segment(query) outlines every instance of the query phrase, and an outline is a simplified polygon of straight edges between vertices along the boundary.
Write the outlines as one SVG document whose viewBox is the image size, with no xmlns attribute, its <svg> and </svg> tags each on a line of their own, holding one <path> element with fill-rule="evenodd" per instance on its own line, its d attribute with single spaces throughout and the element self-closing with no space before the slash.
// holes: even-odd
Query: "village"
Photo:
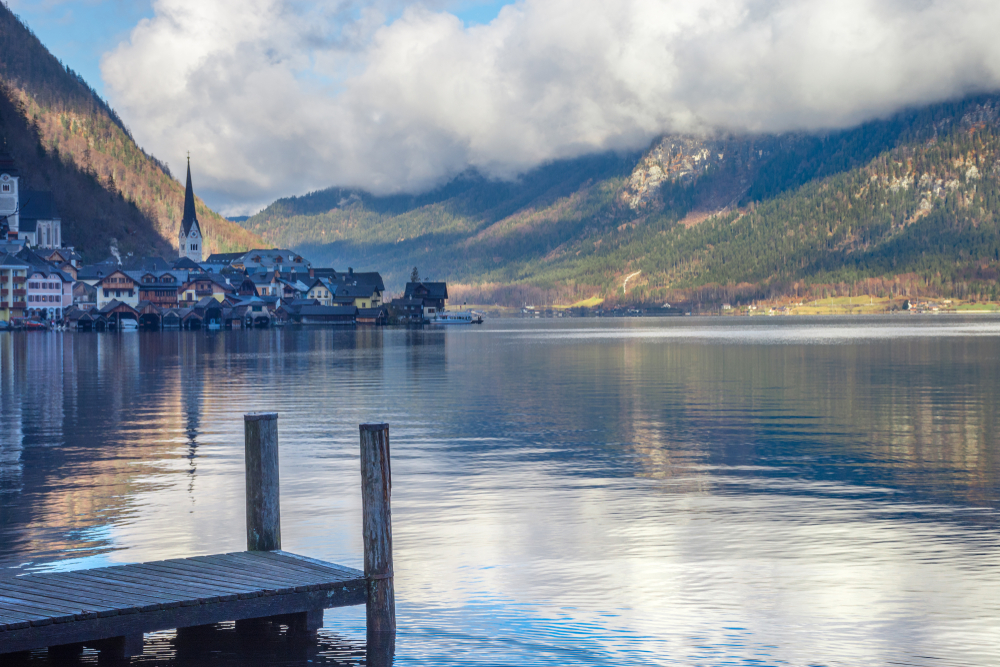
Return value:
<svg viewBox="0 0 1000 667">
<path fill-rule="evenodd" d="M 0 153 L 0 329 L 40 329 L 63 328 L 75 331 L 262 328 L 293 323 L 340 326 L 401 324 L 416 325 L 435 320 L 445 309 L 448 296 L 446 282 L 408 281 L 402 296 L 388 300 L 380 273 L 315 267 L 302 255 L 287 249 L 254 249 L 244 252 L 204 255 L 205 239 L 197 218 L 189 163 L 183 213 L 178 232 L 178 257 L 171 260 L 160 257 L 122 257 L 117 253 L 100 262 L 87 264 L 73 248 L 62 244 L 62 222 L 50 192 L 20 191 L 18 170 L 11 156 Z"/>
</svg>

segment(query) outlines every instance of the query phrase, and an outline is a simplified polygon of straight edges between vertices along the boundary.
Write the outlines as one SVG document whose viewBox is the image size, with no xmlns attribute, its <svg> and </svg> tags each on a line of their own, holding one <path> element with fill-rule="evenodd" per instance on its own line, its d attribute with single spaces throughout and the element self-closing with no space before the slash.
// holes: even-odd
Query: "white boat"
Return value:
<svg viewBox="0 0 1000 667">
<path fill-rule="evenodd" d="M 138 324 L 135 320 L 129 319 L 122 319 L 120 323 L 120 328 L 122 332 L 131 331 L 138 331 Z"/>
<path fill-rule="evenodd" d="M 481 314 L 474 311 L 442 311 L 435 314 L 434 318 L 429 321 L 435 324 L 480 324 L 484 321 Z"/>
</svg>

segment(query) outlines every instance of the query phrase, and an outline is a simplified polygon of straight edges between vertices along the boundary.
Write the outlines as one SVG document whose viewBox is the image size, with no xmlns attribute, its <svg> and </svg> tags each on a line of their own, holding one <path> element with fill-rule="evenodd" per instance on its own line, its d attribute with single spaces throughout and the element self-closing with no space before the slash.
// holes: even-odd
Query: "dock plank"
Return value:
<svg viewBox="0 0 1000 667">
<path fill-rule="evenodd" d="M 224 621 L 277 616 L 366 603 L 366 581 L 360 571 L 282 552 L 238 552 L 66 572 L 28 574 L 0 580 L 0 654 L 56 645 L 128 636 L 165 629 L 209 624 Z"/>
</svg>

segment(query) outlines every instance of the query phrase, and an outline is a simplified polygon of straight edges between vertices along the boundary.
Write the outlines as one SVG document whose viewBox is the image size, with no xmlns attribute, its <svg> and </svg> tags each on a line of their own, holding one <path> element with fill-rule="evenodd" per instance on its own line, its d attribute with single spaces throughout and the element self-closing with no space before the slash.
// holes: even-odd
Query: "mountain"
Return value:
<svg viewBox="0 0 1000 667">
<path fill-rule="evenodd" d="M 450 280 L 463 297 L 477 302 L 566 301 L 597 295 L 620 301 L 714 303 L 780 296 L 816 297 L 855 294 L 952 296 L 996 300 L 1000 231 L 1000 95 L 983 95 L 903 112 L 850 129 L 822 134 L 661 137 L 643 154 L 591 156 L 544 165 L 511 182 L 496 182 L 468 172 L 429 194 L 378 198 L 363 192 L 335 188 L 278 201 L 242 224 L 274 244 L 292 247 L 322 262 L 383 270 L 392 288 L 399 288 L 414 265 L 431 278 Z"/>
<path fill-rule="evenodd" d="M 105 258 L 114 242 L 122 255 L 176 254 L 176 236 L 183 206 L 184 186 L 172 178 L 166 166 L 139 148 L 121 119 L 77 74 L 62 65 L 6 5 L 0 3 L 0 132 L 19 168 L 24 189 L 51 190 L 62 218 L 63 239 L 77 248 L 88 261 Z M 262 243 L 258 237 L 215 213 L 198 200 L 197 210 L 209 253 L 244 250 Z"/>
</svg>

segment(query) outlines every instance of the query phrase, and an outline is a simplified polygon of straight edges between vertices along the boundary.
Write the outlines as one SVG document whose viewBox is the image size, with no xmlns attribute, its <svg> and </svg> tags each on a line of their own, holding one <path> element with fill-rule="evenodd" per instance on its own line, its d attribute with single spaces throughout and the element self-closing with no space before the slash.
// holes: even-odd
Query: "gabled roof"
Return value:
<svg viewBox="0 0 1000 667">
<path fill-rule="evenodd" d="M 134 312 L 135 312 L 135 309 L 127 304 L 116 299 L 113 299 L 102 308 L 98 310 L 98 312 L 105 315 L 113 312 L 117 309 L 123 307 Z"/>
<path fill-rule="evenodd" d="M 204 309 L 212 307 L 222 307 L 222 303 L 218 301 L 218 300 L 211 296 L 206 296 L 199 300 L 194 306 L 196 308 L 200 308 Z"/>
<path fill-rule="evenodd" d="M 264 268 L 270 268 L 276 265 L 284 267 L 302 267 L 304 270 L 309 268 L 310 264 L 304 257 L 290 250 L 274 248 L 275 249 L 257 249 L 251 250 L 243 255 L 243 263 L 249 270 L 251 267 Z M 277 259 L 281 259 L 280 263 Z"/>
<path fill-rule="evenodd" d="M 0 266 L 7 266 L 21 268 L 29 268 L 29 265 L 24 261 L 12 254 L 5 254 L 0 257 Z"/>
<path fill-rule="evenodd" d="M 447 282 L 407 282 L 404 292 L 404 298 L 448 299 L 447 286 Z"/>
<path fill-rule="evenodd" d="M 172 268 L 170 263 L 166 260 L 160 257 L 152 256 L 154 257 L 127 257 L 122 261 L 122 266 L 129 271 L 167 271 Z"/>
<path fill-rule="evenodd" d="M 289 301 L 284 305 L 291 307 L 298 307 L 312 305 L 320 305 L 318 300 L 314 299 L 294 299 Z"/>
<path fill-rule="evenodd" d="M 182 270 L 200 272 L 202 271 L 202 267 L 188 257 L 181 257 L 173 263 L 172 268 L 176 270 Z"/>
<path fill-rule="evenodd" d="M 197 219 L 196 214 L 190 166 L 190 159 L 188 156 L 186 183 L 183 216 L 181 223 L 181 229 L 185 235 L 189 235 L 193 227 L 197 230 L 200 235 L 201 233 L 200 226 Z"/>
<path fill-rule="evenodd" d="M 376 288 L 381 292 L 385 291 L 384 283 L 381 275 L 377 272 L 350 272 L 348 273 L 342 273 L 337 276 L 338 281 L 346 284 L 357 283 L 359 286 L 363 284 L 369 284 Z"/>
<path fill-rule="evenodd" d="M 210 255 L 202 264 L 222 264 L 229 265 L 245 256 L 246 252 L 238 252 L 236 253 L 215 253 Z"/>
<path fill-rule="evenodd" d="M 98 263 L 81 266 L 78 271 L 78 280 L 93 279 L 99 279 L 118 269 L 118 262 L 114 257 L 111 257 Z"/>
<path fill-rule="evenodd" d="M 377 289 L 377 286 L 371 283 L 359 283 L 356 285 L 352 283 L 346 284 L 336 284 L 336 292 L 335 296 L 339 298 L 345 297 L 356 298 L 370 298 Z"/>
</svg>

